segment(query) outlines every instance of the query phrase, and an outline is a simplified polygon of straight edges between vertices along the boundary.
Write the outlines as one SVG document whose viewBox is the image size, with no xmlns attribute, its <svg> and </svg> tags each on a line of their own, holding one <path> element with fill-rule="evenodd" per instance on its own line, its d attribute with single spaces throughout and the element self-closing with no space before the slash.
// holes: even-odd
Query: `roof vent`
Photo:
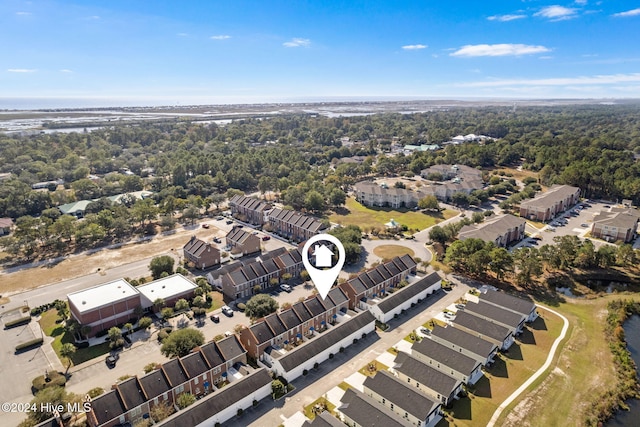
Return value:
<svg viewBox="0 0 640 427">
<path fill-rule="evenodd" d="M 164 289 L 166 286 L 167 285 L 163 285 L 162 288 Z"/>
<path fill-rule="evenodd" d="M 82 301 L 82 304 L 85 305 L 86 303 L 86 301 Z"/>
</svg>

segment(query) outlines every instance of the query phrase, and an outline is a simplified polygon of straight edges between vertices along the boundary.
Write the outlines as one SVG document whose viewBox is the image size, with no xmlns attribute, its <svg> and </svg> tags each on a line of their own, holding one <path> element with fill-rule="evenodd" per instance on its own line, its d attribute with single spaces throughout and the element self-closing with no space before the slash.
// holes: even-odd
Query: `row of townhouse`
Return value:
<svg viewBox="0 0 640 427">
<path fill-rule="evenodd" d="M 249 356 L 257 360 L 269 360 L 271 353 L 297 345 L 302 342 L 327 329 L 329 324 L 335 324 L 340 316 L 347 312 L 349 300 L 346 294 L 340 288 L 335 287 L 328 293 L 327 298 L 323 299 L 317 294 L 305 300 L 293 304 L 291 308 L 269 315 L 250 326 L 240 331 L 240 340 L 247 350 Z"/>
<path fill-rule="evenodd" d="M 141 377 L 130 378 L 113 386 L 112 390 L 93 399 L 91 403 L 91 410 L 87 415 L 88 424 L 93 427 L 108 427 L 128 423 L 135 424 L 141 420 L 149 417 L 150 411 L 157 405 L 163 404 L 173 407 L 179 395 L 186 392 L 199 397 L 216 391 L 215 385 L 225 381 L 229 375 L 235 368 L 246 364 L 246 351 L 235 336 L 231 336 L 217 342 L 211 342 L 193 350 L 190 354 L 181 358 L 173 359 L 165 363 L 158 369 Z"/>
<path fill-rule="evenodd" d="M 553 185 L 548 191 L 537 196 L 531 199 L 520 202 L 520 217 L 545 222 L 550 221 L 560 213 L 567 210 L 579 202 L 580 192 L 579 188 L 566 185 Z"/>
<path fill-rule="evenodd" d="M 349 309 L 367 309 L 369 306 L 368 299 L 374 299 L 387 293 L 392 288 L 398 285 L 402 280 L 407 279 L 409 275 L 415 275 L 417 264 L 410 255 L 403 255 L 381 264 L 339 285 L 349 298 Z"/>
<path fill-rule="evenodd" d="M 273 208 L 270 204 L 251 197 L 247 197 L 243 195 L 237 195 L 229 200 L 229 205 L 233 216 L 241 220 L 255 225 L 262 226 L 268 224 L 269 229 L 283 237 L 297 242 L 301 242 L 307 240 L 315 235 L 320 233 L 327 228 L 326 224 L 314 217 L 294 211 L 277 208 Z"/>
<path fill-rule="evenodd" d="M 232 254 L 240 254 L 245 255 L 255 253 L 261 251 L 261 240 L 257 235 L 250 232 L 241 227 L 234 226 L 226 236 L 225 240 L 227 247 L 229 247 Z"/>
<path fill-rule="evenodd" d="M 269 212 L 267 217 L 270 230 L 287 239 L 297 242 L 302 242 L 307 240 L 316 235 L 321 233 L 327 229 L 328 225 L 314 217 L 290 210 L 275 208 Z"/>
<path fill-rule="evenodd" d="M 254 287 L 259 286 L 261 291 L 265 290 L 271 286 L 271 280 L 275 279 L 279 280 L 286 272 L 293 277 L 297 277 L 304 268 L 301 255 L 297 248 L 283 253 L 274 257 L 265 257 L 256 261 L 248 263 L 238 263 L 233 265 L 233 267 L 225 267 L 222 274 L 216 274 L 213 272 L 207 275 L 207 279 L 211 285 L 221 290 L 224 295 L 233 300 L 241 298 L 248 298 L 255 294 Z"/>
<path fill-rule="evenodd" d="M 462 330 L 497 345 L 499 350 L 506 350 L 514 343 L 514 337 L 522 332 L 525 322 L 533 322 L 537 317 L 535 305 L 532 301 L 509 295 L 503 292 L 489 290 L 480 296 L 477 301 L 469 301 L 464 309 L 457 312 L 454 321 L 450 323 L 452 327 Z"/>
<path fill-rule="evenodd" d="M 509 214 L 499 215 L 494 218 L 487 218 L 484 223 L 463 226 L 460 231 L 458 237 L 461 240 L 475 238 L 494 243 L 497 247 L 506 247 L 510 244 L 522 240 L 525 236 L 525 229 L 526 221 L 522 218 L 517 217 Z"/>
<path fill-rule="evenodd" d="M 220 264 L 221 258 L 221 252 L 216 246 L 212 244 L 199 239 L 194 235 L 183 247 L 183 255 L 185 260 L 193 264 L 195 268 L 204 269 Z"/>
<path fill-rule="evenodd" d="M 229 206 L 233 216 L 243 221 L 256 225 L 263 225 L 266 221 L 266 213 L 272 209 L 271 205 L 263 201 L 251 197 L 247 197 L 243 195 L 234 195 L 229 201 Z"/>
</svg>

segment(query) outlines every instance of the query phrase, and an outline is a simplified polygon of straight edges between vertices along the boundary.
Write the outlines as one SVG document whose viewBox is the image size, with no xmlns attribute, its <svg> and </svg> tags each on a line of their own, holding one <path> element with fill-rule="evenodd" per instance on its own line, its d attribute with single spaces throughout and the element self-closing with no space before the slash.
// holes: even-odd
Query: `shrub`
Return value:
<svg viewBox="0 0 640 427">
<path fill-rule="evenodd" d="M 5 329 L 7 329 L 32 322 L 31 321 L 31 316 L 27 316 L 29 317 L 23 317 L 4 323 Z"/>
<path fill-rule="evenodd" d="M 339 352 L 342 353 L 343 353 L 345 349 L 343 348 L 345 347 L 340 347 Z"/>
<path fill-rule="evenodd" d="M 66 383 L 66 377 L 58 372 L 57 371 L 53 371 L 48 373 L 49 382 L 47 382 L 44 375 L 39 376 L 35 378 L 32 382 L 32 386 L 35 391 L 40 391 L 47 387 L 64 387 Z"/>
<path fill-rule="evenodd" d="M 252 403 L 252 404 L 254 407 L 258 405 L 259 402 L 255 399 L 254 399 Z"/>
<path fill-rule="evenodd" d="M 302 374 L 304 375 L 302 376 L 306 376 L 308 374 L 308 370 L 306 369 L 304 369 Z"/>
<path fill-rule="evenodd" d="M 313 369 L 318 369 L 319 365 L 317 362 L 315 362 L 313 367 L 315 368 Z"/>
<path fill-rule="evenodd" d="M 43 338 L 37 338 L 20 344 L 15 347 L 15 351 L 18 352 L 37 346 L 42 345 L 43 343 Z"/>
<path fill-rule="evenodd" d="M 242 312 L 244 312 L 246 308 L 246 304 L 242 303 L 238 303 L 237 305 L 237 309 Z"/>
<path fill-rule="evenodd" d="M 334 358 L 334 354 L 332 353 L 329 354 L 329 359 L 333 359 Z"/>
<path fill-rule="evenodd" d="M 244 412 L 242 408 L 238 408 L 237 412 L 237 416 L 239 417 L 243 415 L 243 411 Z"/>
<path fill-rule="evenodd" d="M 164 329 L 163 329 L 158 332 L 158 341 L 162 343 L 168 336 L 170 334 Z"/>
<path fill-rule="evenodd" d="M 92 398 L 94 398 L 104 393 L 104 389 L 100 388 L 101 387 L 97 387 L 90 390 L 89 390 L 87 394 Z"/>
</svg>

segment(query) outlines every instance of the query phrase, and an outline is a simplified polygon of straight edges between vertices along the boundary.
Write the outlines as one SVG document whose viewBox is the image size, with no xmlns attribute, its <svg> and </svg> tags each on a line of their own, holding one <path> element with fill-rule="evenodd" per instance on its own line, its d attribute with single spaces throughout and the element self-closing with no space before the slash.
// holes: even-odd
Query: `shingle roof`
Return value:
<svg viewBox="0 0 640 427">
<path fill-rule="evenodd" d="M 459 239 L 462 240 L 470 238 L 478 238 L 485 241 L 489 241 L 493 242 L 501 236 L 508 230 L 520 227 L 526 223 L 524 219 L 508 214 L 498 216 L 494 219 L 485 220 L 485 222 L 478 224 L 464 226 L 459 233 Z"/>
<path fill-rule="evenodd" d="M 233 335 L 216 342 L 219 352 L 223 357 L 225 361 L 228 361 L 236 358 L 247 352 L 244 348 L 240 343 L 236 335 Z"/>
<path fill-rule="evenodd" d="M 219 252 L 218 248 L 204 241 L 199 239 L 192 235 L 192 238 L 184 245 L 183 250 L 192 255 L 198 259 L 206 250 L 213 250 Z"/>
<path fill-rule="evenodd" d="M 337 287 L 334 287 L 329 291 L 328 296 L 334 303 L 337 306 L 344 303 L 348 302 L 348 297 L 341 288 Z"/>
<path fill-rule="evenodd" d="M 167 419 L 162 421 L 157 425 L 167 427 L 182 427 L 199 425 L 227 408 L 232 407 L 238 402 L 251 394 L 257 390 L 271 383 L 272 379 L 265 369 L 259 369 L 251 374 L 231 383 L 219 390 L 197 401 L 192 405 Z"/>
<path fill-rule="evenodd" d="M 409 427 L 413 425 L 405 421 L 396 414 L 379 404 L 372 398 L 350 388 L 346 391 L 341 400 L 342 404 L 338 410 L 361 426 L 374 427 Z"/>
<path fill-rule="evenodd" d="M 298 302 L 293 305 L 292 308 L 301 319 L 304 323 L 305 322 L 309 320 L 313 317 L 306 307 L 303 303 L 304 302 Z"/>
<path fill-rule="evenodd" d="M 278 316 L 277 314 L 273 313 L 273 314 L 266 316 L 263 321 L 268 324 L 270 328 L 274 333 L 277 336 L 284 334 L 288 330 L 284 324 Z"/>
<path fill-rule="evenodd" d="M 394 369 L 421 384 L 435 391 L 442 396 L 447 397 L 462 383 L 454 378 L 441 372 L 408 354 L 400 351 L 396 356 Z"/>
<path fill-rule="evenodd" d="M 522 323 L 525 318 L 525 314 L 516 313 L 488 303 L 481 300 L 477 303 L 469 302 L 466 305 L 464 310 L 469 313 L 477 315 L 481 317 L 485 317 L 498 323 L 516 328 Z"/>
<path fill-rule="evenodd" d="M 129 410 L 145 403 L 147 399 L 136 377 L 132 377 L 116 385 L 120 393 L 125 407 Z"/>
<path fill-rule="evenodd" d="M 306 420 L 302 427 L 344 427 L 343 423 L 335 417 L 331 415 L 328 411 L 324 411 L 316 416 L 312 421 Z"/>
<path fill-rule="evenodd" d="M 623 229 L 630 229 L 634 232 L 637 228 L 638 220 L 638 216 L 631 214 L 627 212 L 602 212 L 593 219 L 594 224 L 605 225 Z"/>
<path fill-rule="evenodd" d="M 255 337 L 258 343 L 261 344 L 269 341 L 276 336 L 274 333 L 265 322 L 259 321 L 253 325 L 249 328 Z"/>
<path fill-rule="evenodd" d="M 457 313 L 453 324 L 462 326 L 481 335 L 502 342 L 511 334 L 511 331 L 505 327 L 496 324 L 460 310 Z"/>
<path fill-rule="evenodd" d="M 187 381 L 188 377 L 179 363 L 178 359 L 173 359 L 163 364 L 162 368 L 166 375 L 171 385 L 175 387 Z"/>
<path fill-rule="evenodd" d="M 375 376 L 366 378 L 363 384 L 366 393 L 366 388 L 388 400 L 420 420 L 426 420 L 428 416 L 440 406 L 440 404 L 417 389 L 396 378 L 392 374 L 383 370 L 378 372 Z"/>
<path fill-rule="evenodd" d="M 224 358 L 221 354 L 215 342 L 211 342 L 204 345 L 200 348 L 201 351 L 205 357 L 209 365 L 212 367 L 221 366 L 224 362 Z"/>
<path fill-rule="evenodd" d="M 172 388 L 165 377 L 165 376 L 161 370 L 154 370 L 154 371 L 140 378 L 139 379 L 143 389 L 147 395 L 148 399 L 152 399 L 168 391 Z"/>
<path fill-rule="evenodd" d="M 384 313 L 388 313 L 404 302 L 409 300 L 436 283 L 442 279 L 438 274 L 434 272 L 423 278 L 399 290 L 383 299 L 378 305 L 378 308 Z"/>
<path fill-rule="evenodd" d="M 480 363 L 476 360 L 446 346 L 430 339 L 422 339 L 422 340 L 413 344 L 411 348 L 413 353 L 414 351 L 426 356 L 441 364 L 465 375 L 469 375 L 473 370 L 477 368 Z"/>
<path fill-rule="evenodd" d="M 450 326 L 448 327 L 443 327 L 436 325 L 432 331 L 431 335 L 438 337 L 457 346 L 465 349 L 473 353 L 486 358 L 492 353 L 497 346 L 491 342 L 471 334 L 465 331 Z"/>
<path fill-rule="evenodd" d="M 180 359 L 183 366 L 189 378 L 193 378 L 205 372 L 210 369 L 207 362 L 203 356 L 200 352 L 195 352 L 185 356 Z"/>
<path fill-rule="evenodd" d="M 344 338 L 352 334 L 366 325 L 374 322 L 376 320 L 369 311 L 365 311 L 349 319 L 343 321 L 315 338 L 288 352 L 279 359 L 281 366 L 288 372 L 330 347 Z"/>
<path fill-rule="evenodd" d="M 522 298 L 512 296 L 503 292 L 495 291 L 490 289 L 485 293 L 480 295 L 480 299 L 489 303 L 500 306 L 509 310 L 515 311 L 527 316 L 535 310 L 535 305 L 532 301 Z"/>
<path fill-rule="evenodd" d="M 526 200 L 521 202 L 520 207 L 526 207 L 551 206 L 563 200 L 577 191 L 579 191 L 579 188 L 565 185 L 554 185 L 545 193 L 539 195 L 532 199 Z"/>
<path fill-rule="evenodd" d="M 290 330 L 298 326 L 303 323 L 297 314 L 295 310 L 291 309 L 287 309 L 279 313 L 279 317 L 286 327 L 286 328 Z"/>
<path fill-rule="evenodd" d="M 240 227 L 234 226 L 229 232 L 226 236 L 227 239 L 238 244 L 244 244 L 248 240 L 250 240 L 253 235 L 247 231 Z"/>
<path fill-rule="evenodd" d="M 93 412 L 97 420 L 99 425 L 107 423 L 110 420 L 118 417 L 124 413 L 126 409 L 116 390 L 112 390 L 92 399 L 91 406 Z"/>
<path fill-rule="evenodd" d="M 304 303 L 307 308 L 312 314 L 314 317 L 317 316 L 321 315 L 322 313 L 326 312 L 326 308 L 325 307 L 320 300 L 321 299 L 317 296 L 314 297 L 304 301 Z"/>
</svg>

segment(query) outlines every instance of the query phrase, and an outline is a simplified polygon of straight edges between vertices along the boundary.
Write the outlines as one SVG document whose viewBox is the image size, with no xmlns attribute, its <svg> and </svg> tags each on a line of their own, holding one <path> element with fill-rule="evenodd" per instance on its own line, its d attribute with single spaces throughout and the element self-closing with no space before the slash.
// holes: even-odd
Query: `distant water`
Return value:
<svg viewBox="0 0 640 427">
<path fill-rule="evenodd" d="M 640 316 L 634 315 L 626 321 L 624 327 L 627 346 L 636 365 L 640 367 Z M 631 411 L 619 411 L 615 418 L 606 423 L 606 427 L 636 427 L 640 425 L 640 400 L 635 399 L 626 402 Z"/>
<path fill-rule="evenodd" d="M 126 107 L 139 106 L 150 106 L 171 105 L 175 104 L 175 100 L 171 103 L 165 102 L 163 105 L 159 100 L 155 102 L 147 100 L 116 99 L 112 98 L 4 98 L 0 97 L 0 110 L 28 110 L 51 109 L 67 109 L 90 108 Z"/>
</svg>

